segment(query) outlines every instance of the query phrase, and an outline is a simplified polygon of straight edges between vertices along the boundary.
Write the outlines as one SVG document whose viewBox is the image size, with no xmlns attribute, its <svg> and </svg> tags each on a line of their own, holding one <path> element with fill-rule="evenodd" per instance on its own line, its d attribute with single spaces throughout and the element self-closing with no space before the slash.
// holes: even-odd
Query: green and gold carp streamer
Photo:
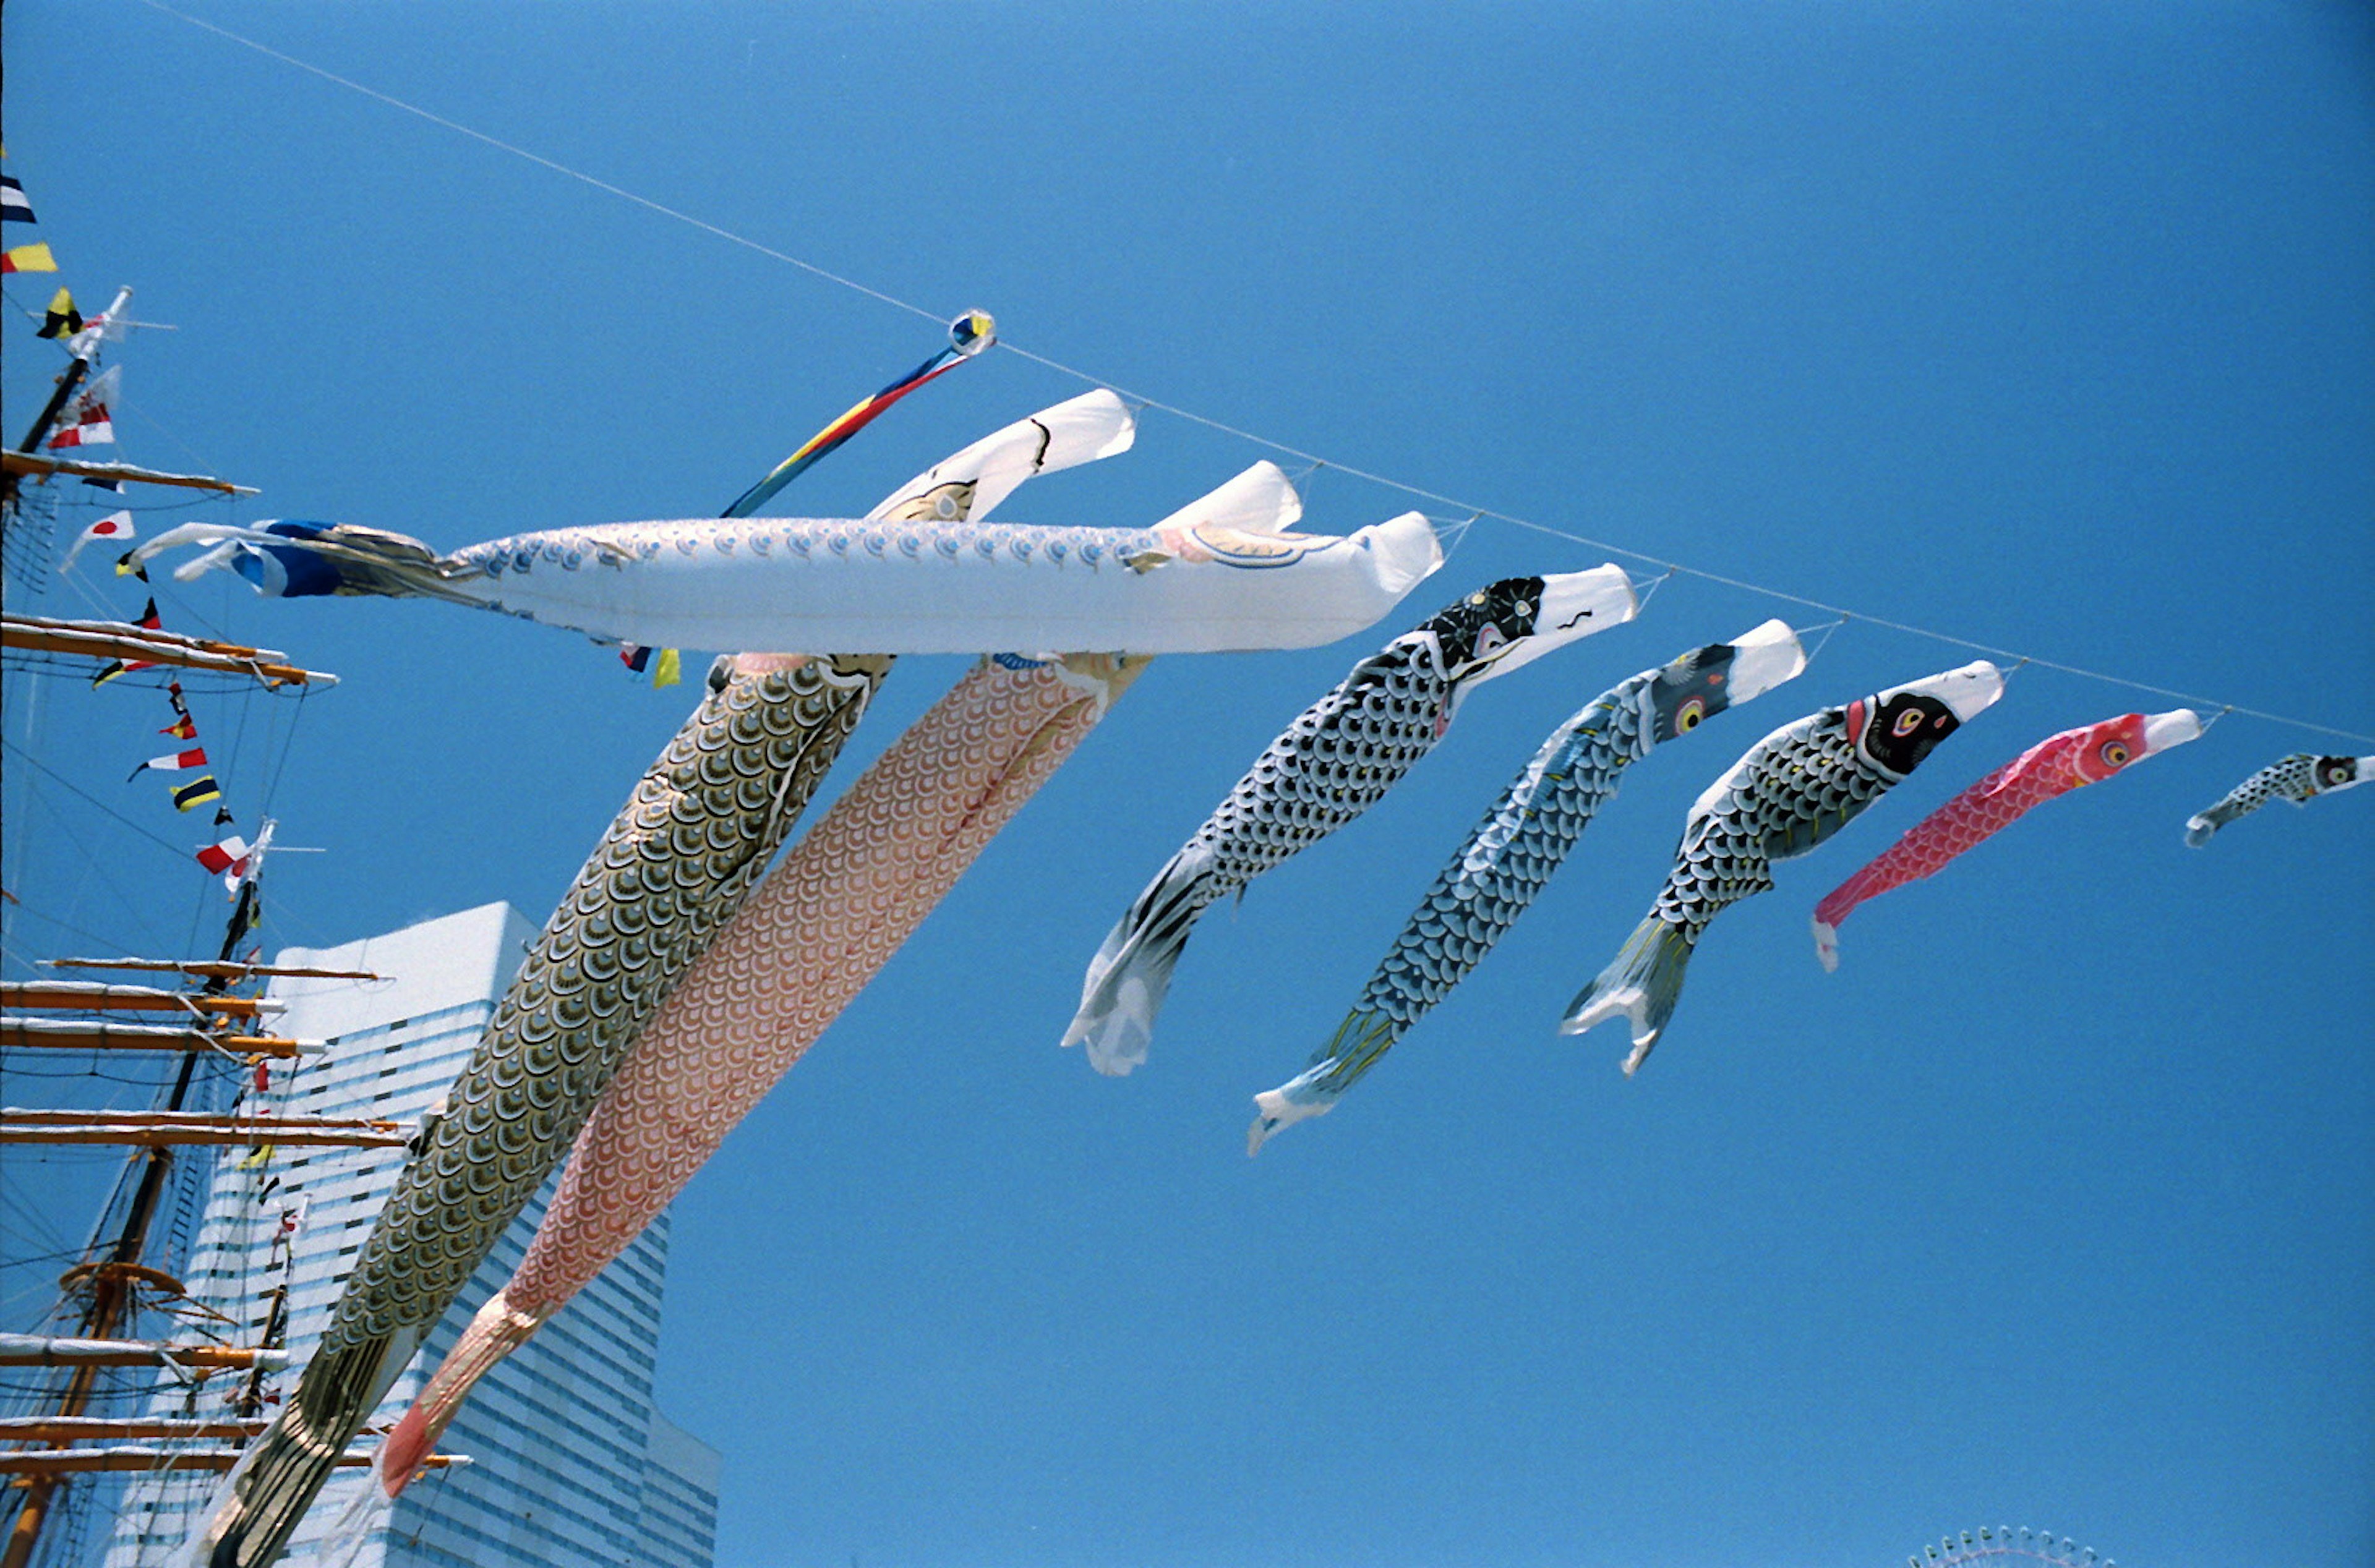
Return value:
<svg viewBox="0 0 2375 1568">
<path fill-rule="evenodd" d="M 278 1419 L 248 1450 L 184 1560 L 218 1568 L 261 1568 L 278 1559 L 342 1452 L 494 1244 L 561 1158 L 662 997 L 738 909 L 851 735 L 892 661 L 885 657 L 740 656 L 650 769 L 581 871 L 527 956 L 372 1228 L 320 1346 Z"/>
</svg>

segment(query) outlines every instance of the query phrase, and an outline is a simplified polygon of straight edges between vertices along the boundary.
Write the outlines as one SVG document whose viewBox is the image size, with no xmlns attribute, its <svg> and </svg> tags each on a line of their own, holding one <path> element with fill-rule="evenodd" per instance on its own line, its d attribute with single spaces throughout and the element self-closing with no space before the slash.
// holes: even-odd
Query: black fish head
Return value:
<svg viewBox="0 0 2375 1568">
<path fill-rule="evenodd" d="M 1995 701 L 2004 690 L 2002 673 L 1991 663 L 1982 660 L 1857 701 L 1850 708 L 1848 726 L 1860 756 L 1890 776 L 1901 777 L 1912 772 L 1939 742 Z"/>
<path fill-rule="evenodd" d="M 1729 643 L 1715 643 L 1681 656 L 1660 669 L 1650 690 L 1654 739 L 1661 744 L 1689 731 L 1731 704 L 1730 674 L 1736 650 Z"/>
<path fill-rule="evenodd" d="M 1649 690 L 1653 745 L 1672 739 L 1729 706 L 1743 703 L 1801 673 L 1806 665 L 1803 650 L 1786 623 L 1777 619 L 1768 620 L 1728 643 L 1713 644 L 1679 657 L 1658 672 Z"/>
<path fill-rule="evenodd" d="M 1960 722 L 1951 708 L 1935 698 L 1913 692 L 1898 692 L 1873 708 L 1857 742 L 1859 751 L 1882 770 L 1900 776 L 1911 772 L 1936 745 L 1957 728 Z"/>
<path fill-rule="evenodd" d="M 2327 792 L 2350 787 L 2375 775 L 2375 759 L 2344 757 L 2319 757 L 2314 767 L 2315 780 L 2320 792 Z"/>
<path fill-rule="evenodd" d="M 1456 678 L 1510 645 L 1532 634 L 1542 599 L 1543 580 L 1538 576 L 1500 580 L 1474 592 L 1428 619 L 1419 630 L 1433 633 L 1441 650 L 1446 667 Z"/>
</svg>

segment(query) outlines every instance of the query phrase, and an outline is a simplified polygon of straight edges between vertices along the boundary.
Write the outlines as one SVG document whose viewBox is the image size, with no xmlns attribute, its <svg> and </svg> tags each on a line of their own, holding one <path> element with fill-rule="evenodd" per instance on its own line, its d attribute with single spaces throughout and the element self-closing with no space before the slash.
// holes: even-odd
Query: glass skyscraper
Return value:
<svg viewBox="0 0 2375 1568">
<path fill-rule="evenodd" d="M 660 1417 L 651 1396 L 668 1238 L 665 1215 L 527 1343 L 485 1376 L 437 1446 L 472 1461 L 420 1476 L 392 1506 L 378 1501 L 358 1568 L 706 1568 L 714 1555 L 718 1455 Z M 276 1029 L 326 1048 L 275 1079 L 260 1103 L 277 1114 L 416 1120 L 434 1108 L 476 1044 L 535 929 L 510 905 L 497 902 L 328 949 L 284 949 L 280 966 L 372 971 L 383 982 L 276 978 L 270 995 L 289 1004 Z M 291 1149 L 223 1159 L 216 1174 L 186 1282 L 205 1337 L 253 1345 L 283 1315 L 292 1368 L 251 1386 L 244 1374 L 218 1373 L 195 1386 L 160 1385 L 151 1412 L 219 1419 L 246 1408 L 269 1414 L 325 1328 L 339 1288 L 407 1156 L 402 1149 Z M 165 1564 L 209 1504 L 221 1478 L 165 1474 L 128 1484 L 107 1561 L 109 1568 Z M 370 1421 L 382 1429 L 403 1413 L 478 1306 L 498 1290 L 519 1263 L 552 1189 L 549 1182 L 500 1241 Z M 293 1539 L 289 1563 L 313 1563 L 324 1533 L 372 1483 L 364 1469 L 338 1470 Z"/>
</svg>

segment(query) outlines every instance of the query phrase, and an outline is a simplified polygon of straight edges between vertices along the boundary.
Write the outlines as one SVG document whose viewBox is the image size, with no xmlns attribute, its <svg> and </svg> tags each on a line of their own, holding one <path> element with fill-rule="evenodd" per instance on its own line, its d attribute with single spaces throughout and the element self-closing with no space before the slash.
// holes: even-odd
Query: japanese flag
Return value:
<svg viewBox="0 0 2375 1568">
<path fill-rule="evenodd" d="M 133 517 L 129 511 L 117 511 L 97 520 L 81 532 L 73 542 L 58 569 L 61 573 L 65 572 L 84 548 L 95 541 L 131 543 L 137 537 Z"/>
</svg>

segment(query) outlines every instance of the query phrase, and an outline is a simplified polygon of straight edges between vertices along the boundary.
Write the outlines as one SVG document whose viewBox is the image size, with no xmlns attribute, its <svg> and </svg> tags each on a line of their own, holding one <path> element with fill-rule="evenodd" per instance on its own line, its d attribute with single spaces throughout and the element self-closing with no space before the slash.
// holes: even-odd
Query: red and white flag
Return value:
<svg viewBox="0 0 2375 1568">
<path fill-rule="evenodd" d="M 84 548 L 95 541 L 130 543 L 137 538 L 133 514 L 128 511 L 117 511 L 97 520 L 82 531 L 72 543 L 58 569 L 61 573 L 65 572 Z"/>
<path fill-rule="evenodd" d="M 53 450 L 114 442 L 111 408 L 120 394 L 121 365 L 109 367 L 74 395 L 60 417 L 59 427 L 46 443 Z"/>
<path fill-rule="evenodd" d="M 253 856 L 252 848 L 242 837 L 232 835 L 195 852 L 195 858 L 207 871 L 223 877 L 228 887 L 235 889 L 238 882 L 248 871 Z"/>
<path fill-rule="evenodd" d="M 235 834 L 196 852 L 196 858 L 207 870 L 220 875 L 227 891 L 236 896 L 242 885 L 260 875 L 262 861 L 271 847 L 278 823 L 275 819 L 266 819 L 253 845 Z"/>
<path fill-rule="evenodd" d="M 180 771 L 208 766 L 207 760 L 202 748 L 193 748 L 173 754 L 151 759 L 137 766 L 128 777 L 136 778 L 139 772 L 146 771 Z"/>
</svg>

